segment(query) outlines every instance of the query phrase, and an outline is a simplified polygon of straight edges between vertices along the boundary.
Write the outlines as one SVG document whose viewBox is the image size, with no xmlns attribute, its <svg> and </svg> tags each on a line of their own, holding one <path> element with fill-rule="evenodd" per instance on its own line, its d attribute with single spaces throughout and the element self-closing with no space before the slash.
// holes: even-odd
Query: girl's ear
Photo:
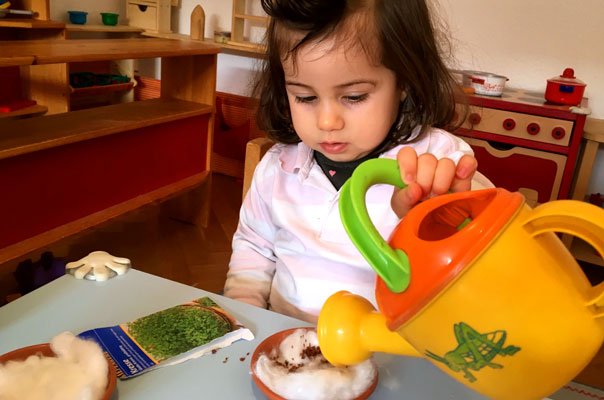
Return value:
<svg viewBox="0 0 604 400">
<path fill-rule="evenodd" d="M 407 94 L 405 90 L 401 90 L 400 99 L 401 103 L 402 102 L 406 99 L 407 95 Z"/>
</svg>

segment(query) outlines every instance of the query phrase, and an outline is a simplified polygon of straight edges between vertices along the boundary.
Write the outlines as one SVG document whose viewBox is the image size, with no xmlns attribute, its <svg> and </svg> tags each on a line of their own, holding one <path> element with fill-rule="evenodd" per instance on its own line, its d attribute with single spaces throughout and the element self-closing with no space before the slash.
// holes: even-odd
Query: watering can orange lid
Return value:
<svg viewBox="0 0 604 400">
<path fill-rule="evenodd" d="M 478 191 L 455 193 L 436 197 L 415 206 L 393 232 L 388 242 L 392 248 L 403 250 L 407 254 L 411 268 L 410 284 L 402 293 L 395 293 L 389 290 L 385 282 L 378 276 L 376 287 L 376 298 L 379 308 L 384 315 L 391 330 L 396 330 L 426 306 L 472 263 L 506 225 L 524 202 L 523 196 L 519 193 L 511 193 L 504 189 L 497 188 Z M 469 217 L 471 221 L 458 232 L 458 226 Z"/>
</svg>

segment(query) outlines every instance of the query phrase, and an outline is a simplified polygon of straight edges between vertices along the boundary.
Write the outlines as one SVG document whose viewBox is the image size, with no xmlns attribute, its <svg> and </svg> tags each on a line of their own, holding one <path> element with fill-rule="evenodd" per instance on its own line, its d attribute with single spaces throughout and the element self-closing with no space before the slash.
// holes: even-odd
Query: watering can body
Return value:
<svg viewBox="0 0 604 400">
<path fill-rule="evenodd" d="M 442 195 L 419 204 L 404 218 L 392 234 L 387 245 L 372 237 L 371 227 L 354 225 L 362 212 L 347 204 L 340 208 L 343 220 L 348 232 L 352 239 L 379 274 L 376 290 L 379 313 L 370 303 L 356 295 L 340 292 L 329 298 L 320 313 L 318 327 L 319 343 L 326 358 L 334 364 L 351 364 L 362 361 L 376 351 L 424 357 L 453 378 L 493 399 L 540 399 L 554 392 L 573 378 L 589 363 L 604 341 L 604 283 L 592 286 L 572 256 L 554 232 L 564 232 L 578 236 L 589 242 L 602 254 L 604 250 L 604 210 L 585 203 L 573 201 L 553 201 L 531 210 L 520 194 L 498 189 L 481 191 Z M 383 264 L 392 269 L 398 257 L 404 261 L 402 278 L 383 272 Z M 360 191 L 374 183 L 371 173 L 361 170 L 363 182 Z M 388 159 L 386 164 L 377 165 L 375 169 L 394 168 L 397 176 L 396 162 Z M 381 178 L 377 182 L 396 184 L 400 182 Z M 459 224 L 469 217 L 471 221 L 458 230 Z M 395 282 L 408 280 L 402 290 Z M 341 201 L 348 202 L 343 190 Z"/>
</svg>

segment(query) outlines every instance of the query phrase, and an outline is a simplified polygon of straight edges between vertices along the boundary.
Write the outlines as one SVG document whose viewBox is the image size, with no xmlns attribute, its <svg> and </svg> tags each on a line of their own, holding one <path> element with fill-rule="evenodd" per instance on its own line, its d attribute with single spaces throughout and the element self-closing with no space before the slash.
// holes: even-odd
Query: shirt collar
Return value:
<svg viewBox="0 0 604 400">
<path fill-rule="evenodd" d="M 301 142 L 296 145 L 286 145 L 279 156 L 279 163 L 282 170 L 286 173 L 292 174 L 293 173 L 303 174 L 304 176 L 308 175 L 313 162 L 313 150 L 302 142 Z"/>
<path fill-rule="evenodd" d="M 313 150 L 302 142 L 295 145 L 284 145 L 284 149 L 279 156 L 279 163 L 282 170 L 286 173 L 290 174 L 295 173 L 299 174 L 301 179 L 306 178 L 315 162 L 313 156 Z M 419 154 L 426 152 L 429 146 L 430 139 L 430 135 L 426 134 L 423 138 L 418 140 L 411 144 Z M 397 154 L 401 147 L 400 144 L 379 155 L 379 158 L 385 158 L 396 159 Z"/>
</svg>

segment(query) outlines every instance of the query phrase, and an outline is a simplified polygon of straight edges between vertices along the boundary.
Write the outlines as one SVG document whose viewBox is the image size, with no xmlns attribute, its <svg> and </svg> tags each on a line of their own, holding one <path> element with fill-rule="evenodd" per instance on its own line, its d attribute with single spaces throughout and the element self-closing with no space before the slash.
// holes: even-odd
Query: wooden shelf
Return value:
<svg viewBox="0 0 604 400">
<path fill-rule="evenodd" d="M 245 20 L 258 21 L 264 23 L 268 23 L 269 19 L 268 17 L 252 15 L 240 14 L 233 14 L 233 18 L 243 19 Z"/>
<path fill-rule="evenodd" d="M 21 66 L 32 65 L 34 62 L 35 56 L 0 56 L 0 67 L 13 66 Z"/>
<path fill-rule="evenodd" d="M 212 106 L 193 102 L 166 98 L 159 98 L 150 100 L 127 103 L 89 109 L 28 119 L 0 121 L 0 159 L 8 158 L 19 155 L 103 136 L 205 114 L 210 114 L 214 111 Z"/>
<path fill-rule="evenodd" d="M 187 35 L 175 33 L 162 33 L 145 31 L 141 34 L 144 36 L 167 39 L 197 42 L 220 47 L 224 50 L 223 52 L 237 55 L 258 57 L 264 55 L 267 50 L 259 45 L 252 47 L 248 45 L 233 44 L 231 43 L 227 44 L 217 43 L 211 38 L 206 38 L 202 41 L 193 40 Z"/>
<path fill-rule="evenodd" d="M 0 120 L 0 174 L 3 185 L 3 202 L 8 207 L 0 207 L 0 219 L 8 229 L 0 229 L 0 260 L 7 261 L 143 205 L 179 194 L 184 195 L 170 200 L 172 215 L 202 227 L 207 226 L 209 218 L 210 173 L 217 56 L 221 47 L 200 42 L 151 38 L 111 39 L 43 40 L 34 38 L 40 31 L 21 30 L 32 34 L 28 40 L 0 40 L 0 65 L 34 66 L 21 68 L 22 95 L 48 107 L 47 115 L 34 118 Z M 69 72 L 71 63 L 141 59 L 161 58 L 161 98 L 124 103 L 69 112 Z M 40 202 L 40 190 L 44 190 L 44 201 Z"/>
<path fill-rule="evenodd" d="M 144 32 L 144 29 L 125 25 L 117 25 L 113 26 L 103 25 L 89 25 L 67 24 L 65 27 L 66 30 L 72 32 L 97 32 L 116 33 L 120 32 L 125 33 L 139 33 Z"/>
<path fill-rule="evenodd" d="M 219 46 L 210 45 L 202 42 L 194 41 L 173 40 L 154 38 L 132 38 L 128 39 L 91 39 L 69 40 L 52 40 L 0 41 L 0 48 L 2 48 L 2 57 L 0 57 L 0 63 L 5 59 L 24 57 L 34 57 L 34 64 L 47 64 L 94 61 L 128 59 L 152 58 L 161 57 L 174 57 L 217 54 L 220 50 Z"/>
<path fill-rule="evenodd" d="M 133 82 L 126 82 L 128 83 L 123 83 L 104 85 L 97 85 L 88 87 L 76 88 L 70 87 L 72 97 L 94 96 L 123 91 L 127 91 L 133 88 L 134 84 Z"/>
<path fill-rule="evenodd" d="M 48 107 L 41 105 L 37 104 L 32 106 L 20 109 L 15 111 L 4 113 L 0 113 L 0 119 L 9 119 L 17 117 L 34 116 L 43 114 L 48 111 Z"/>
<path fill-rule="evenodd" d="M 195 41 L 190 38 L 190 36 L 182 34 L 170 32 L 163 32 L 143 31 L 141 35 L 156 38 L 175 40 L 190 41 L 199 42 L 201 41 Z M 219 44 L 215 43 L 209 43 L 214 45 L 219 46 Z"/>
<path fill-rule="evenodd" d="M 14 28 L 35 29 L 61 29 L 65 28 L 65 24 L 63 22 L 47 20 L 43 20 L 24 18 L 2 18 L 0 21 L 0 27 Z"/>
<path fill-rule="evenodd" d="M 244 45 L 231 42 L 225 44 L 215 44 L 225 49 L 225 53 L 231 53 L 236 55 L 251 56 L 261 58 L 266 54 L 266 48 L 261 45 Z M 204 42 L 213 43 L 213 39 L 205 39 Z"/>
</svg>

